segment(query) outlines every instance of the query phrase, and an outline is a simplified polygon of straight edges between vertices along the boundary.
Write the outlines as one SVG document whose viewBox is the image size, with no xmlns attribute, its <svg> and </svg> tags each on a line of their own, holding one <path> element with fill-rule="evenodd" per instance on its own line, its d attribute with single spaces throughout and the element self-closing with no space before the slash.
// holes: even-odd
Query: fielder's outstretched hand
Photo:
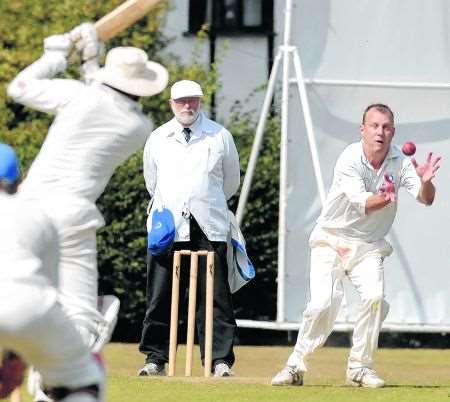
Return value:
<svg viewBox="0 0 450 402">
<path fill-rule="evenodd" d="M 411 158 L 411 161 L 416 170 L 417 173 L 420 178 L 422 183 L 426 183 L 431 181 L 435 176 L 437 171 L 440 167 L 439 163 L 442 158 L 440 156 L 433 158 L 433 154 L 434 153 L 430 152 L 427 157 L 426 161 L 422 164 L 418 164 L 415 158 Z"/>
</svg>

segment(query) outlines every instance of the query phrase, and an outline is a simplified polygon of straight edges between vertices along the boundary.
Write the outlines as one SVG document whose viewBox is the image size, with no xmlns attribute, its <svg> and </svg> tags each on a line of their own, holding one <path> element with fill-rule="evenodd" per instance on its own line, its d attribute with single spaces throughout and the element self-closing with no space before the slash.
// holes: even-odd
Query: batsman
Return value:
<svg viewBox="0 0 450 402">
<path fill-rule="evenodd" d="M 57 228 L 60 241 L 60 287 L 61 299 L 65 312 L 76 325 L 86 345 L 93 348 L 97 340 L 102 337 L 101 330 L 107 324 L 98 309 L 96 230 L 104 225 L 104 219 L 95 204 L 117 167 L 144 145 L 152 127 L 148 117 L 144 115 L 138 102 L 139 97 L 156 95 L 166 87 L 168 80 L 167 70 L 160 64 L 150 61 L 145 51 L 131 47 L 118 47 L 108 51 L 104 68 L 99 68 L 98 61 L 101 46 L 94 24 L 84 23 L 67 33 L 48 37 L 44 41 L 44 51 L 41 57 L 19 74 L 8 87 L 8 94 L 18 103 L 55 116 L 44 143 L 21 187 L 21 195 L 40 204 Z M 83 80 L 63 79 L 55 78 L 58 74 L 64 72 L 68 64 L 68 56 L 74 51 L 79 51 L 82 60 L 81 73 Z"/>
</svg>

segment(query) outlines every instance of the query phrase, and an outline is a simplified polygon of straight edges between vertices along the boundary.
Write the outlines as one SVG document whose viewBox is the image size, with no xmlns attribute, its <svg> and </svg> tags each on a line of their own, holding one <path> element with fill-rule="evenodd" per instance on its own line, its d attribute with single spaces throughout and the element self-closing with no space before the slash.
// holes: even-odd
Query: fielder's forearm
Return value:
<svg viewBox="0 0 450 402">
<path fill-rule="evenodd" d="M 386 199 L 384 194 L 374 194 L 367 199 L 365 209 L 366 215 L 383 208 L 391 202 L 389 199 Z"/>
<path fill-rule="evenodd" d="M 435 187 L 431 181 L 425 183 L 423 183 L 420 189 L 418 198 L 420 202 L 421 202 L 426 205 L 430 205 L 433 203 L 435 196 L 435 191 L 436 193 Z"/>
</svg>

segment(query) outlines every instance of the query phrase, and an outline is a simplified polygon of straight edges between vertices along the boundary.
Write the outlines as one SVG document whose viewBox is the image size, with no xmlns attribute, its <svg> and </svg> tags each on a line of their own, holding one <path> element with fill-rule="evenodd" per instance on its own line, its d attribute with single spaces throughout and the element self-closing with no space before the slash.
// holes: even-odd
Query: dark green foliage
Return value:
<svg viewBox="0 0 450 402">
<path fill-rule="evenodd" d="M 280 126 L 278 118 L 269 118 L 266 124 L 265 135 L 252 185 L 241 229 L 246 239 L 248 253 L 257 270 L 257 275 L 255 279 L 234 295 L 234 302 L 238 318 L 253 319 L 274 320 L 276 312 L 276 288 L 278 229 L 279 157 L 279 144 Z M 242 112 L 242 104 L 236 103 L 227 126 L 234 135 L 241 159 L 241 176 L 243 180 L 252 146 L 258 115 L 254 112 Z M 236 211 L 238 196 L 232 198 L 232 210 Z"/>
</svg>

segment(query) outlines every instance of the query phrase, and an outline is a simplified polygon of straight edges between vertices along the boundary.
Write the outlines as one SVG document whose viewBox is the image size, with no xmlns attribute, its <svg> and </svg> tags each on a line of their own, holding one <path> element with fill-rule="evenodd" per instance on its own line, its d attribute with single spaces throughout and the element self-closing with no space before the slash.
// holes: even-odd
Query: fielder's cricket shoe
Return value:
<svg viewBox="0 0 450 402">
<path fill-rule="evenodd" d="M 84 386 L 76 388 L 72 388 L 60 387 L 50 388 L 46 389 L 46 391 L 54 401 L 63 402 L 104 402 L 100 389 L 101 384 L 91 384 L 93 385 Z"/>
<path fill-rule="evenodd" d="M 33 401 L 36 402 L 55 402 L 47 395 L 46 395 L 44 391 L 40 389 L 37 389 L 33 397 Z"/>
<path fill-rule="evenodd" d="M 385 381 L 378 376 L 376 372 L 372 369 L 365 367 L 361 367 L 363 368 L 348 369 L 346 374 L 347 380 L 347 384 L 352 386 L 359 387 L 379 388 L 385 386 Z"/>
<path fill-rule="evenodd" d="M 164 364 L 159 365 L 159 364 L 154 363 L 150 362 L 152 363 L 147 363 L 143 368 L 139 370 L 138 375 L 141 376 L 165 376 L 166 374 L 165 367 L 164 369 Z"/>
<path fill-rule="evenodd" d="M 303 372 L 295 369 L 295 367 L 289 366 L 287 365 L 272 378 L 271 385 L 276 386 L 291 385 L 295 385 L 299 386 L 303 385 Z"/>
<path fill-rule="evenodd" d="M 228 377 L 233 376 L 233 374 L 230 367 L 226 363 L 222 362 L 217 364 L 216 364 L 214 368 L 214 377 Z"/>
<path fill-rule="evenodd" d="M 33 397 L 33 402 L 54 402 L 43 390 L 42 378 L 39 372 L 32 367 L 30 367 L 28 374 L 28 381 L 27 383 L 28 391 Z"/>
</svg>

